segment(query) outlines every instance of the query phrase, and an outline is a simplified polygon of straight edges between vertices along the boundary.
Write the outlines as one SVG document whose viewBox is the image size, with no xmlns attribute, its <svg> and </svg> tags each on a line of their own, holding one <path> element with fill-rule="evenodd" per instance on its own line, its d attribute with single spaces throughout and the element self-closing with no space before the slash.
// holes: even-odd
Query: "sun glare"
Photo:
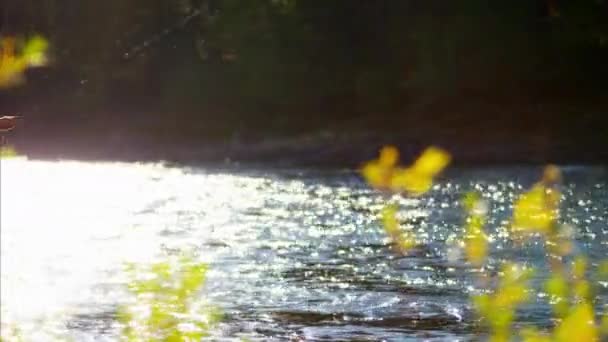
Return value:
<svg viewBox="0 0 608 342">
<path fill-rule="evenodd" d="M 100 163 L 66 161 L 31 161 L 22 158 L 1 160 L 1 299 L 3 325 L 15 321 L 21 324 L 51 317 L 55 320 L 62 315 L 73 315 L 83 303 L 95 303 L 101 308 L 114 305 L 122 290 L 120 284 L 124 283 L 122 268 L 126 262 L 151 263 L 173 249 L 187 247 L 198 248 L 198 243 L 208 239 L 229 239 L 235 236 L 228 223 L 235 207 L 244 207 L 259 201 L 254 192 L 255 185 L 263 180 L 254 178 L 200 173 L 191 173 L 157 164 Z M 197 252 L 200 260 L 207 262 L 213 257 Z M 103 290 L 96 290 L 96 285 L 104 278 Z M 222 224 L 223 229 L 214 230 L 213 226 Z M 182 237 L 185 230 L 189 232 L 188 237 Z"/>
</svg>

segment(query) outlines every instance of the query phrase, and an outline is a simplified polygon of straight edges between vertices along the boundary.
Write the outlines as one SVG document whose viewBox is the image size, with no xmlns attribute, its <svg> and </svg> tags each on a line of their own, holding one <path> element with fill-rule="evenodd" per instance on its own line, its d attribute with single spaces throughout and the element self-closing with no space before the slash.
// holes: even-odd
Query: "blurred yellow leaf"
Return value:
<svg viewBox="0 0 608 342">
<path fill-rule="evenodd" d="M 510 334 L 510 327 L 515 315 L 515 311 L 519 305 L 528 300 L 527 281 L 533 272 L 529 269 L 525 269 L 518 265 L 511 263 L 505 263 L 502 268 L 498 286 L 492 295 L 485 295 L 474 297 L 474 304 L 479 314 L 486 320 L 488 325 L 492 328 L 492 334 L 490 340 L 495 341 L 508 341 Z"/>
<path fill-rule="evenodd" d="M 18 85 L 24 81 L 24 71 L 29 68 L 41 66 L 47 64 L 46 53 L 48 46 L 48 42 L 43 38 L 39 36 L 35 36 L 26 41 L 22 49 L 18 53 L 16 46 L 18 43 L 18 39 L 14 37 L 0 37 L 0 88 L 10 87 Z"/>
<path fill-rule="evenodd" d="M 19 154 L 14 147 L 10 146 L 0 146 L 0 159 L 6 159 L 19 157 Z"/>
<path fill-rule="evenodd" d="M 487 237 L 481 232 L 479 232 L 470 237 L 466 241 L 465 249 L 467 258 L 473 265 L 480 266 L 484 262 L 487 255 L 488 247 Z"/>
<path fill-rule="evenodd" d="M 393 176 L 394 169 L 397 164 L 399 156 L 398 150 L 393 146 L 386 146 L 381 149 L 379 158 L 376 160 L 370 161 L 363 166 L 362 173 L 365 178 L 370 185 L 376 188 L 385 189 L 390 188 L 391 180 Z"/>
<path fill-rule="evenodd" d="M 520 284 L 512 284 L 499 290 L 496 294 L 495 299 L 495 303 L 497 307 L 502 308 L 508 308 L 515 307 L 519 304 L 525 302 L 528 298 L 528 294 L 524 285 Z"/>
<path fill-rule="evenodd" d="M 554 166 L 550 165 L 545 168 L 543 176 L 540 182 L 536 183 L 529 191 L 520 196 L 520 198 L 514 203 L 512 228 L 517 232 L 539 232 L 545 234 L 551 233 L 554 228 L 558 213 L 559 201 L 561 195 L 555 184 L 561 179 L 560 170 Z"/>
<path fill-rule="evenodd" d="M 449 154 L 445 151 L 441 149 L 434 147 L 428 147 L 416 161 L 411 168 L 414 172 L 421 176 L 432 177 L 436 176 L 439 173 L 449 164 L 451 158 Z"/>
<path fill-rule="evenodd" d="M 428 191 L 432 186 L 434 177 L 448 165 L 450 161 L 450 157 L 448 153 L 436 147 L 428 147 L 414 163 L 411 167 L 397 170 L 391 183 L 391 188 L 397 190 L 401 190 L 409 192 L 415 195 L 420 195 Z"/>
<path fill-rule="evenodd" d="M 554 337 L 556 342 L 588 341 L 591 342 L 598 341 L 598 332 L 594 322 L 594 314 L 591 305 L 587 303 L 581 303 L 575 307 L 572 311 L 560 324 L 556 329 Z"/>
<path fill-rule="evenodd" d="M 599 278 L 604 280 L 608 280 L 608 260 L 603 260 L 599 265 L 597 270 Z"/>
<path fill-rule="evenodd" d="M 436 147 L 430 147 L 426 149 L 410 168 L 400 168 L 397 164 L 399 154 L 396 148 L 388 145 L 381 150 L 379 158 L 365 164 L 362 169 L 362 173 L 369 184 L 376 188 L 383 189 L 387 189 L 398 192 L 405 191 L 415 195 L 420 195 L 428 191 L 432 186 L 433 178 L 449 164 L 450 158 L 448 153 Z"/>
<path fill-rule="evenodd" d="M 397 234 L 399 230 L 399 224 L 396 217 L 398 208 L 394 205 L 388 205 L 383 209 L 381 214 L 383 225 L 386 231 L 390 235 Z"/>
<path fill-rule="evenodd" d="M 167 262 L 160 262 L 162 263 L 157 263 L 151 266 L 151 272 L 157 277 L 163 280 L 167 280 L 170 279 L 171 273 L 171 267 L 169 263 Z"/>
<path fill-rule="evenodd" d="M 578 299 L 587 301 L 590 300 L 591 296 L 591 286 L 588 281 L 582 280 L 575 282 L 574 286 L 573 293 Z"/>
<path fill-rule="evenodd" d="M 560 273 L 554 273 L 547 281 L 545 284 L 545 290 L 552 298 L 553 303 L 553 308 L 556 314 L 560 317 L 566 316 L 568 309 L 568 301 L 567 301 L 569 290 L 567 282 L 564 278 Z"/>
<path fill-rule="evenodd" d="M 391 188 L 397 191 L 404 190 L 408 191 L 414 195 L 420 195 L 428 191 L 432 186 L 432 178 L 424 176 L 417 174 L 410 169 L 401 169 L 396 171 L 392 180 L 391 184 Z"/>
<path fill-rule="evenodd" d="M 473 303 L 476 309 L 481 315 L 482 316 L 488 316 L 489 313 L 491 309 L 491 300 L 490 296 L 486 294 L 481 294 L 483 295 L 477 295 L 473 297 Z"/>
<path fill-rule="evenodd" d="M 466 222 L 465 231 L 465 251 L 468 261 L 475 266 L 480 266 L 485 261 L 488 251 L 488 239 L 483 229 L 485 222 L 485 210 L 479 209 L 485 206 L 480 197 L 476 192 L 466 193 L 463 203 L 469 215 Z"/>
<path fill-rule="evenodd" d="M 514 205 L 513 227 L 517 230 L 526 231 L 538 231 L 544 233 L 548 233 L 555 219 L 554 213 L 549 210 L 545 202 L 545 188 L 540 185 L 535 185 L 531 190 L 521 196 Z"/>
<path fill-rule="evenodd" d="M 602 318 L 600 327 L 600 331 L 602 335 L 608 335 L 608 313 L 604 313 Z"/>
<path fill-rule="evenodd" d="M 406 232 L 401 228 L 397 219 L 397 214 L 398 208 L 394 205 L 389 205 L 383 209 L 381 214 L 383 226 L 387 234 L 391 240 L 394 245 L 400 253 L 405 253 L 412 248 L 416 246 L 416 242 L 415 238 L 411 232 Z"/>
<path fill-rule="evenodd" d="M 174 341 L 199 340 L 206 335 L 207 329 L 221 316 L 215 311 L 200 306 L 200 299 L 197 294 L 204 284 L 207 269 L 207 265 L 196 261 L 192 256 L 186 255 L 173 262 L 161 262 L 147 266 L 127 265 L 127 270 L 133 279 L 129 283 L 129 288 L 134 295 L 136 302 L 119 310 L 119 320 L 123 325 L 121 340 L 132 341 Z M 193 328 L 184 329 L 185 325 Z"/>
<path fill-rule="evenodd" d="M 387 168 L 396 166 L 399 158 L 399 152 L 397 148 L 393 146 L 386 146 L 384 147 L 383 147 L 380 153 L 379 162 L 380 165 Z"/>
<path fill-rule="evenodd" d="M 440 149 L 432 147 L 426 149 L 410 168 L 398 167 L 399 151 L 393 146 L 386 146 L 381 149 L 378 159 L 370 161 L 363 165 L 361 172 L 368 183 L 375 188 L 399 192 L 406 191 L 415 195 L 423 194 L 431 188 L 434 177 L 448 165 L 450 158 L 448 153 Z M 416 240 L 413 233 L 402 229 L 396 218 L 397 206 L 388 206 L 381 213 L 383 226 L 387 234 L 398 251 L 403 253 L 416 245 Z"/>
<path fill-rule="evenodd" d="M 478 193 L 474 191 L 470 191 L 465 194 L 462 201 L 464 207 L 467 212 L 472 212 L 478 205 L 480 203 L 481 197 Z"/>
</svg>

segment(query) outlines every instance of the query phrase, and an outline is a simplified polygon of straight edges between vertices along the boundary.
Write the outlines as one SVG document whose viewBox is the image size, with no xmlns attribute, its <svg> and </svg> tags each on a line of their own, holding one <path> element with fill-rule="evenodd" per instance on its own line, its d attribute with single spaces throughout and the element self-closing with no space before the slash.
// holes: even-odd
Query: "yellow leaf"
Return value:
<svg viewBox="0 0 608 342">
<path fill-rule="evenodd" d="M 563 277 L 559 274 L 553 274 L 551 278 L 546 282 L 545 287 L 545 291 L 552 296 L 562 299 L 567 297 L 568 289 L 567 283 Z"/>
<path fill-rule="evenodd" d="M 462 201 L 464 207 L 467 212 L 471 213 L 477 206 L 481 198 L 479 194 L 477 192 L 471 191 L 467 193 L 466 193 Z"/>
<path fill-rule="evenodd" d="M 514 229 L 524 231 L 536 231 L 544 233 L 549 233 L 556 218 L 555 213 L 546 203 L 545 188 L 541 185 L 537 184 L 528 192 L 524 194 L 518 199 L 514 205 L 513 216 L 513 225 Z"/>
<path fill-rule="evenodd" d="M 495 300 L 497 308 L 511 308 L 516 306 L 521 303 L 525 302 L 528 298 L 528 295 L 526 289 L 523 285 L 518 284 L 514 284 L 499 290 L 496 294 Z"/>
<path fill-rule="evenodd" d="M 473 303 L 477 311 L 482 317 L 484 316 L 488 316 L 491 310 L 491 302 L 490 297 L 486 294 L 482 294 L 484 295 L 477 295 L 472 298 L 473 299 Z"/>
<path fill-rule="evenodd" d="M 13 37 L 0 37 L 0 88 L 3 88 L 18 85 L 24 81 L 23 74 L 27 68 L 39 66 L 46 64 L 46 51 L 48 47 L 48 42 L 41 37 L 35 36 L 26 42 L 24 47 L 20 53 L 16 53 L 17 38 Z"/>
<path fill-rule="evenodd" d="M 154 275 L 160 279 L 167 280 L 169 279 L 171 275 L 170 271 L 170 267 L 169 263 L 163 262 L 164 263 L 159 263 L 152 265 L 151 270 Z"/>
<path fill-rule="evenodd" d="M 481 233 L 478 233 L 466 239 L 465 251 L 468 259 L 473 265 L 480 266 L 484 261 L 487 255 L 488 247 L 488 243 L 485 234 Z"/>
<path fill-rule="evenodd" d="M 555 186 L 561 179 L 561 174 L 558 167 L 550 165 L 545 168 L 541 181 L 535 184 L 528 192 L 521 195 L 514 205 L 512 226 L 515 231 L 528 232 L 539 232 L 545 234 L 552 233 L 557 219 L 557 213 L 561 194 Z"/>
<path fill-rule="evenodd" d="M 365 164 L 362 169 L 362 174 L 366 180 L 372 187 L 379 188 L 383 188 L 387 187 L 388 181 L 390 180 L 390 176 L 391 170 L 381 167 L 377 161 L 372 161 Z"/>
<path fill-rule="evenodd" d="M 476 192 L 467 193 L 462 201 L 470 216 L 467 219 L 467 224 L 465 230 L 466 237 L 465 240 L 465 252 L 469 262 L 476 266 L 481 266 L 487 256 L 488 250 L 488 242 L 487 237 L 483 230 L 483 228 L 485 221 L 485 212 L 480 210 L 475 210 L 480 207 L 481 201 L 480 197 Z"/>
<path fill-rule="evenodd" d="M 603 317 L 602 317 L 600 329 L 602 335 L 608 335 L 608 313 L 604 313 Z"/>
<path fill-rule="evenodd" d="M 390 188 L 396 191 L 404 190 L 409 192 L 415 195 L 420 195 L 428 191 L 432 186 L 432 178 L 428 176 L 416 173 L 411 169 L 399 169 L 394 172 L 390 185 Z"/>
<path fill-rule="evenodd" d="M 574 285 L 574 287 L 573 292 L 576 297 L 582 300 L 587 300 L 591 298 L 591 287 L 588 281 L 580 280 L 582 281 L 577 281 Z"/>
<path fill-rule="evenodd" d="M 597 273 L 598 271 L 598 277 L 603 280 L 608 280 L 608 260 L 604 260 L 599 264 L 598 268 Z"/>
<path fill-rule="evenodd" d="M 391 168 L 396 166 L 399 158 L 399 153 L 397 148 L 393 146 L 386 146 L 382 148 L 380 152 L 380 156 L 378 162 L 380 166 L 388 168 Z"/>
<path fill-rule="evenodd" d="M 551 296 L 553 301 L 554 301 L 553 308 L 556 314 L 561 317 L 565 316 L 567 314 L 568 306 L 567 298 L 568 296 L 568 285 L 566 281 L 562 275 L 558 273 L 554 273 L 551 278 L 549 278 L 545 284 L 545 289 L 547 293 Z"/>
<path fill-rule="evenodd" d="M 429 147 L 421 154 L 411 167 L 396 173 L 395 177 L 397 178 L 393 183 L 393 188 L 402 189 L 416 195 L 420 195 L 428 191 L 432 186 L 433 178 L 449 164 L 451 156 L 443 150 L 435 147 Z"/>
<path fill-rule="evenodd" d="M 428 147 L 416 161 L 412 167 L 413 172 L 421 176 L 434 177 L 446 167 L 449 163 L 451 158 L 449 154 L 445 151 L 436 147 Z"/>
<path fill-rule="evenodd" d="M 406 191 L 414 195 L 419 195 L 428 191 L 432 186 L 433 178 L 442 170 L 446 167 L 450 160 L 450 157 L 448 153 L 438 148 L 432 147 L 426 149 L 410 168 L 400 168 L 397 164 L 399 156 L 398 150 L 392 146 L 386 146 L 380 152 L 379 158 L 364 164 L 361 171 L 364 177 L 371 186 L 381 189 L 389 189 L 397 192 L 402 191 Z"/>
<path fill-rule="evenodd" d="M 491 296 L 487 294 L 473 297 L 474 304 L 481 317 L 485 319 L 486 323 L 492 330 L 490 341 L 509 341 L 511 323 L 515 316 L 515 312 L 518 306 L 529 298 L 526 289 L 526 282 L 532 273 L 532 270 L 523 268 L 513 263 L 505 263 L 501 270 L 499 283 L 497 288 Z"/>
<path fill-rule="evenodd" d="M 0 159 L 6 159 L 18 157 L 19 155 L 15 148 L 11 146 L 0 146 Z"/>
<path fill-rule="evenodd" d="M 400 228 L 396 217 L 397 211 L 397 207 L 394 205 L 389 205 L 383 209 L 381 214 L 383 226 L 387 233 L 392 236 L 398 234 Z"/>
<path fill-rule="evenodd" d="M 382 214 L 382 220 L 383 226 L 387 234 L 397 249 L 401 253 L 405 253 L 412 248 L 416 246 L 416 241 L 414 237 L 411 233 L 403 231 L 403 230 L 400 226 L 396 216 L 397 214 L 397 207 L 394 205 L 389 205 L 383 209 Z"/>
<path fill-rule="evenodd" d="M 593 310 L 590 304 L 586 303 L 581 303 L 573 309 L 571 313 L 566 317 L 556 329 L 554 337 L 556 342 L 586 341 L 591 342 L 598 341 L 598 333 L 597 328 L 594 323 L 594 317 Z"/>
<path fill-rule="evenodd" d="M 26 63 L 22 60 L 13 60 L 7 59 L 2 61 L 2 65 L 0 68 L 0 87 L 6 87 L 13 86 L 21 84 L 24 80 L 23 73 L 26 68 Z"/>
</svg>

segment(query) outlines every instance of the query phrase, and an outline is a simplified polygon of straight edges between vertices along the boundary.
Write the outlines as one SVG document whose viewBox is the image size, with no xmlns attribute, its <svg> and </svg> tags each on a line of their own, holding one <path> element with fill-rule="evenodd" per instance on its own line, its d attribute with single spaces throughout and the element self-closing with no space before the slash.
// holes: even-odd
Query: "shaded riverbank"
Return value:
<svg viewBox="0 0 608 342">
<path fill-rule="evenodd" d="M 419 139 L 397 134 L 338 134 L 327 132 L 296 136 L 292 138 L 271 138 L 246 141 L 236 138 L 226 142 L 206 142 L 196 141 L 167 143 L 130 137 L 115 136 L 95 138 L 43 137 L 32 137 L 26 131 L 9 138 L 18 151 L 32 158 L 39 159 L 113 160 L 118 161 L 166 161 L 187 164 L 209 163 L 214 164 L 241 164 L 286 167 L 310 167 L 353 168 L 374 157 L 381 146 L 391 144 L 398 146 L 404 160 L 411 160 L 426 146 L 439 145 L 451 152 L 457 165 L 493 165 L 558 163 L 563 164 L 608 164 L 608 152 L 601 143 L 593 140 L 577 141 L 541 138 L 534 141 L 524 140 L 472 139 L 468 141 L 435 138 Z"/>
</svg>

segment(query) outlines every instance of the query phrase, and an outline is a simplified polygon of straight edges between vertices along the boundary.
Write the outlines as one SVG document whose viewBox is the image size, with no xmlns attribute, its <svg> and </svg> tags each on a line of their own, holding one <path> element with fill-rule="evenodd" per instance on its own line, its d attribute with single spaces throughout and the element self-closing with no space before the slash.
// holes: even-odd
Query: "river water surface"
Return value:
<svg viewBox="0 0 608 342">
<path fill-rule="evenodd" d="M 3 323 L 18 326 L 34 340 L 48 341 L 52 335 L 69 336 L 78 341 L 111 341 L 117 339 L 116 307 L 126 301 L 124 262 L 153 262 L 185 249 L 193 250 L 211 266 L 203 296 L 225 313 L 225 320 L 214 329 L 212 339 L 347 341 L 468 340 L 480 335 L 468 298 L 476 290 L 475 273 L 457 253 L 463 218 L 460 199 L 465 192 L 476 188 L 489 201 L 491 214 L 488 227 L 493 253 L 488 269 L 491 274 L 505 258 L 536 267 L 535 285 L 547 276 L 541 241 L 533 241 L 521 249 L 510 244 L 506 228 L 512 201 L 538 178 L 542 169 L 534 167 L 452 169 L 445 174 L 428 194 L 419 198 L 401 198 L 403 224 L 415 229 L 422 245 L 407 256 L 394 255 L 376 216 L 387 197 L 368 188 L 356 173 L 351 171 L 180 167 L 153 164 L 99 163 L 13 159 L 1 161 L 1 292 Z M 593 264 L 606 257 L 608 245 L 608 170 L 600 167 L 564 167 L 563 221 L 575 228 L 576 250 L 588 254 Z M 551 326 L 550 313 L 544 293 L 535 291 L 532 302 L 519 315 L 517 325 Z M 605 313 L 608 307 L 608 283 L 597 282 L 597 308 Z"/>
</svg>

